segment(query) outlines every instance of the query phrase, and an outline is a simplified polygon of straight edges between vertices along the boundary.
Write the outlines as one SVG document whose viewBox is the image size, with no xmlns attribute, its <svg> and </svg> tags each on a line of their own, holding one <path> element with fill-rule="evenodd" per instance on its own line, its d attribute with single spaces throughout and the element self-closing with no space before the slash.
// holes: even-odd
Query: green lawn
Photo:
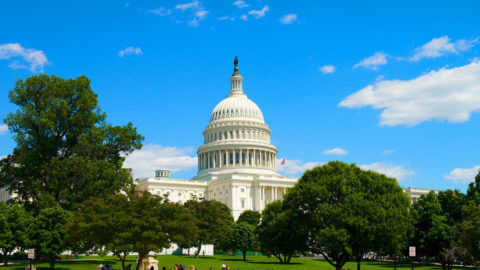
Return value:
<svg viewBox="0 0 480 270">
<path fill-rule="evenodd" d="M 197 259 L 191 256 L 179 256 L 173 255 L 171 256 L 155 256 L 159 262 L 159 268 L 164 266 L 168 269 L 173 269 L 174 264 L 182 264 L 188 266 L 193 265 L 200 270 L 207 270 L 211 267 L 217 270 L 223 264 L 229 265 L 232 270 L 266 270 L 271 269 L 310 270 L 335 269 L 325 261 L 311 258 L 292 258 L 292 263 L 289 265 L 280 265 L 275 258 L 270 258 L 263 256 L 251 256 L 247 257 L 247 261 L 243 262 L 240 256 L 217 255 L 212 257 L 201 257 Z M 71 261 L 59 261 L 55 266 L 56 269 L 65 270 L 95 270 L 96 266 L 101 263 L 106 262 L 114 264 L 114 269 L 121 269 L 121 263 L 112 257 L 87 257 L 83 259 Z M 389 269 L 393 269 L 393 264 L 373 262 L 362 262 L 362 269 L 369 270 L 381 269 L 385 270 Z M 25 266 L 24 264 L 15 264 L 17 265 L 1 266 L 0 270 L 11 270 L 9 269 L 23 270 Z M 415 269 L 429 270 L 438 269 L 442 267 L 430 266 L 424 266 L 416 265 Z M 356 263 L 350 262 L 345 265 L 344 269 L 356 270 Z M 38 270 L 44 270 L 48 268 L 48 264 L 42 263 L 36 265 Z M 397 269 L 410 269 L 410 265 L 398 265 Z M 135 257 L 132 256 L 127 263 L 135 264 Z"/>
</svg>

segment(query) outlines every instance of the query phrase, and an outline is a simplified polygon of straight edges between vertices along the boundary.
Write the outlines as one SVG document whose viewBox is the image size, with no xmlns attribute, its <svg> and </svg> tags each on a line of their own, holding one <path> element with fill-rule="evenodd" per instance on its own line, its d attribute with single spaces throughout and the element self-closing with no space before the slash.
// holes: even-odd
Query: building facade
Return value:
<svg viewBox="0 0 480 270">
<path fill-rule="evenodd" d="M 155 177 L 145 178 L 137 180 L 137 188 L 141 191 L 148 191 L 153 194 L 166 195 L 170 201 L 182 203 L 194 197 L 220 201 L 229 206 L 235 219 L 245 210 L 262 211 L 267 204 L 278 199 L 282 199 L 287 188 L 291 187 L 297 182 L 297 178 L 282 176 L 277 171 L 277 149 L 270 141 L 271 130 L 265 122 L 261 111 L 257 105 L 247 97 L 243 90 L 243 77 L 240 75 L 236 60 L 233 74 L 230 78 L 230 90 L 226 98 L 219 103 L 212 111 L 209 122 L 203 132 L 204 144 L 198 148 L 198 171 L 196 176 L 189 180 L 171 179 L 167 170 L 157 170 Z"/>
</svg>

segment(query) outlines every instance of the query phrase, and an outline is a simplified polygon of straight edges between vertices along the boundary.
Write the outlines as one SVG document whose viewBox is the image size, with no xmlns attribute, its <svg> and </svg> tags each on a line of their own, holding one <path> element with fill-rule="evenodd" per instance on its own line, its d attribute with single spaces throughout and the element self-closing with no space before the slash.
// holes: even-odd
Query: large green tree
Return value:
<svg viewBox="0 0 480 270">
<path fill-rule="evenodd" d="M 2 254 L 3 258 L 4 265 L 7 265 L 8 261 L 8 257 L 15 249 L 19 250 L 23 250 L 27 247 L 26 242 L 28 238 L 28 228 L 32 222 L 32 216 L 24 210 L 24 208 L 17 204 L 8 205 L 4 202 L 0 202 L 0 250 Z"/>
<path fill-rule="evenodd" d="M 332 266 L 339 270 L 352 257 L 357 260 L 357 269 L 360 269 L 360 263 L 365 252 L 374 251 L 391 250 L 394 242 L 398 248 L 400 242 L 405 241 L 405 234 L 408 228 L 408 212 L 409 200 L 395 179 L 386 176 L 372 171 L 364 171 L 354 164 L 348 164 L 336 161 L 314 168 L 305 172 L 298 182 L 285 196 L 284 208 L 294 211 L 301 221 L 298 230 L 306 232 L 307 245 L 312 253 L 321 253 Z"/>
<path fill-rule="evenodd" d="M 463 247 L 467 250 L 469 257 L 469 262 L 474 264 L 478 268 L 478 262 L 480 259 L 480 206 L 473 201 L 469 201 L 463 208 L 463 221 L 459 224 L 460 237 L 459 241 Z"/>
<path fill-rule="evenodd" d="M 443 252 L 451 247 L 455 240 L 456 236 L 456 225 L 449 220 L 449 216 L 442 209 L 442 205 L 437 194 L 432 191 L 429 194 L 423 195 L 412 205 L 411 210 L 412 224 L 414 227 L 414 233 L 408 244 L 417 247 L 417 257 L 425 259 L 432 258 L 442 262 L 445 269 L 446 263 L 444 260 Z"/>
<path fill-rule="evenodd" d="M 232 230 L 234 226 L 234 219 L 228 206 L 220 202 L 211 200 L 209 201 L 202 199 L 200 200 L 190 200 L 184 203 L 185 208 L 189 210 L 195 218 L 190 222 L 194 222 L 199 230 L 196 240 L 197 248 L 195 255 L 197 259 L 201 251 L 201 244 L 213 244 L 217 247 L 221 247 L 227 243 L 226 238 Z"/>
<path fill-rule="evenodd" d="M 63 209 L 58 206 L 54 206 L 52 207 L 48 207 L 41 210 L 29 227 L 29 238 L 28 243 L 29 247 L 34 248 L 35 252 L 36 260 L 46 260 L 50 265 L 50 269 L 53 269 L 57 258 L 60 253 L 71 248 L 66 240 L 68 234 L 67 223 L 71 221 L 72 215 L 70 212 Z"/>
<path fill-rule="evenodd" d="M 90 80 L 83 75 L 74 79 L 63 79 L 53 75 L 40 74 L 23 80 L 19 78 L 14 88 L 9 93 L 10 102 L 18 106 L 18 111 L 8 114 L 4 121 L 14 135 L 16 146 L 12 153 L 0 162 L 1 177 L 0 187 L 5 187 L 17 194 L 15 201 L 19 201 L 39 212 L 38 201 L 41 196 L 51 196 L 63 209 L 74 210 L 77 204 L 90 197 L 102 197 L 119 191 L 123 187 L 131 183 L 130 170 L 122 168 L 125 155 L 136 149 L 140 148 L 143 137 L 137 133 L 136 128 L 130 123 L 124 126 L 112 126 L 105 121 L 106 116 L 98 106 L 97 96 L 90 87 Z"/>
<path fill-rule="evenodd" d="M 467 192 L 467 196 L 469 200 L 473 200 L 478 205 L 480 205 L 480 169 L 475 177 L 474 181 L 470 183 Z"/>
<path fill-rule="evenodd" d="M 246 222 L 241 222 L 236 224 L 235 225 L 233 231 L 229 234 L 227 239 L 228 245 L 232 250 L 232 251 L 239 250 L 242 252 L 244 262 L 246 259 L 247 251 L 256 249 L 257 245 L 257 241 L 255 231 L 256 228 L 252 225 Z"/>
<path fill-rule="evenodd" d="M 193 224 L 189 226 L 191 219 L 189 213 L 180 205 L 163 201 L 161 197 L 154 196 L 147 192 L 138 194 L 131 188 L 124 193 L 108 195 L 106 199 L 92 198 L 81 204 L 73 221 L 69 224 L 70 232 L 70 240 L 74 245 L 74 250 L 80 252 L 97 251 L 102 250 L 111 251 L 121 262 L 123 270 L 125 267 L 126 256 L 134 252 L 138 253 L 138 263 L 135 269 L 139 269 L 141 261 L 152 251 L 157 252 L 169 246 L 170 242 L 184 239 L 192 234 L 191 230 L 196 230 Z"/>
<path fill-rule="evenodd" d="M 303 227 L 301 227 L 302 220 L 299 219 L 292 210 L 284 208 L 282 201 L 276 201 L 266 205 L 266 206 L 262 213 L 261 222 L 257 230 L 260 247 L 262 253 L 276 257 L 282 265 L 290 263 L 291 258 L 294 254 L 301 253 L 306 250 L 306 238 L 302 231 Z"/>
</svg>

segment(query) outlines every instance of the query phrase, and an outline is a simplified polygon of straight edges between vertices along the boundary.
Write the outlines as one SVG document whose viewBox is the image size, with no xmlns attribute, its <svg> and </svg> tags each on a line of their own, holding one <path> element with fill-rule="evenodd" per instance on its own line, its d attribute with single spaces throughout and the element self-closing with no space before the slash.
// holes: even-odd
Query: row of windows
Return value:
<svg viewBox="0 0 480 270">
<path fill-rule="evenodd" d="M 255 109 L 251 108 L 239 108 L 241 109 L 235 108 L 236 109 L 232 108 L 228 109 L 225 109 L 217 111 L 211 115 L 211 117 L 210 121 L 211 121 L 229 116 L 254 116 L 259 117 L 260 113 Z"/>
<path fill-rule="evenodd" d="M 164 195 L 168 197 L 170 197 L 171 193 L 170 191 L 165 191 L 157 190 L 156 193 L 158 195 Z M 192 192 L 189 192 L 188 195 L 188 199 L 189 199 L 195 196 L 198 198 L 199 198 L 203 197 L 203 193 L 198 193 L 198 195 L 196 195 Z M 182 197 L 183 193 L 184 192 L 178 192 L 177 195 L 177 197 Z"/>
<path fill-rule="evenodd" d="M 268 134 L 265 132 L 258 131 L 244 130 L 237 130 L 235 131 L 232 130 L 228 131 L 222 131 L 208 134 L 205 136 L 204 143 L 208 143 L 213 142 L 220 140 L 235 139 L 256 139 L 266 141 L 268 142 Z"/>
</svg>

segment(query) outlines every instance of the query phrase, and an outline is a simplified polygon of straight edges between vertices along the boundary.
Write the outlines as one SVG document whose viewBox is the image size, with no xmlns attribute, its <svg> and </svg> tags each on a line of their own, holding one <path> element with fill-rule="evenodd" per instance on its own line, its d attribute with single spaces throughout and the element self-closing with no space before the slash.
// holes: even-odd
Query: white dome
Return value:
<svg viewBox="0 0 480 270">
<path fill-rule="evenodd" d="M 235 119 L 244 119 L 261 121 L 263 124 L 264 120 L 263 115 L 259 107 L 244 94 L 236 94 L 234 95 L 230 95 L 216 106 L 211 114 L 210 123 L 214 122 L 214 121 L 226 119 L 230 120 Z"/>
</svg>

